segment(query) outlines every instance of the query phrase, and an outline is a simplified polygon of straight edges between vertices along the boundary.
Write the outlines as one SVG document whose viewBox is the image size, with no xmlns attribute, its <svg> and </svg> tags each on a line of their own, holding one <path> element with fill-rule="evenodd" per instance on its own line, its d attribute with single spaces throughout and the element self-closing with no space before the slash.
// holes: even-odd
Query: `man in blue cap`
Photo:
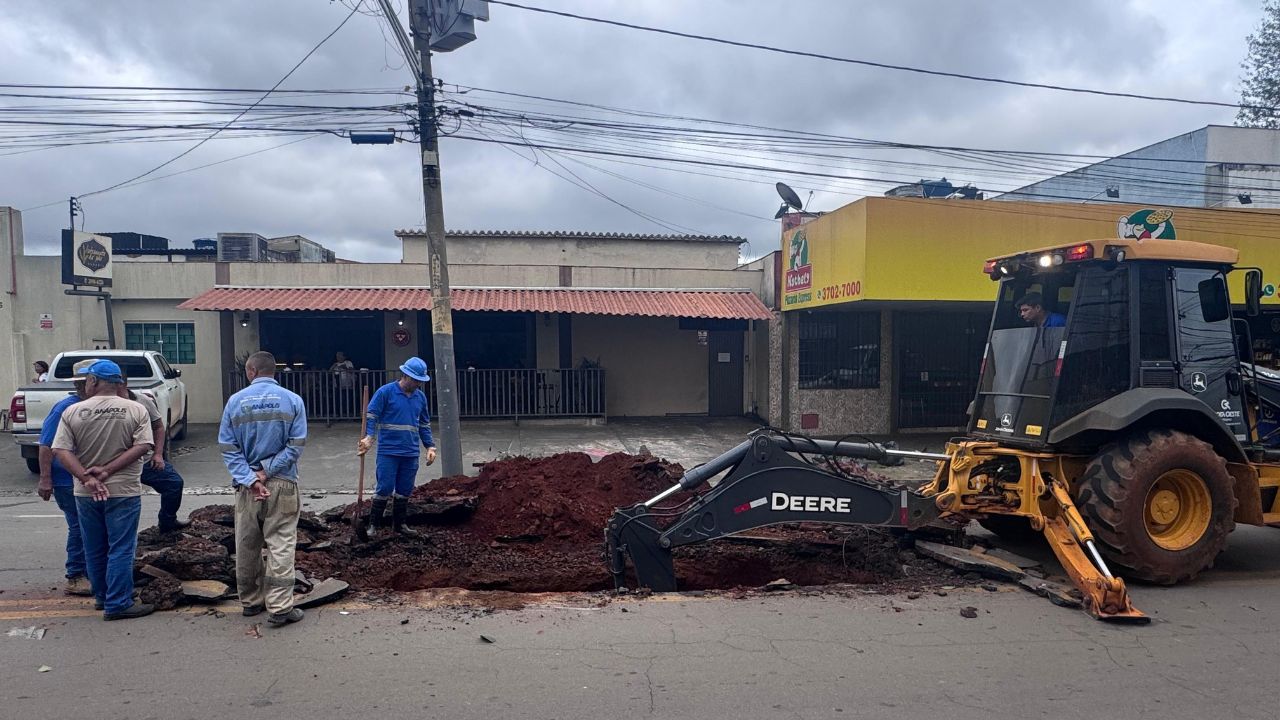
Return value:
<svg viewBox="0 0 1280 720">
<path fill-rule="evenodd" d="M 37 487 L 37 493 L 45 502 L 53 498 L 64 515 L 68 528 L 65 547 L 66 555 L 65 567 L 66 583 L 65 591 L 68 595 L 93 596 L 92 588 L 88 579 L 76 501 L 74 495 L 74 481 L 71 475 L 54 457 L 52 443 L 60 426 L 63 412 L 72 405 L 86 399 L 87 368 L 96 361 L 88 359 L 77 362 L 73 367 L 73 379 L 75 391 L 57 402 L 49 411 L 43 423 L 39 441 L 39 455 L 40 477 Z"/>
<path fill-rule="evenodd" d="M 108 360 L 98 360 L 84 370 L 86 399 L 67 408 L 64 412 L 51 446 L 59 462 L 78 482 L 74 489 L 88 575 L 98 607 L 104 609 L 104 620 L 136 618 L 151 614 L 153 606 L 133 601 L 133 579 L 142 489 L 140 479 L 143 456 L 153 448 L 153 435 L 147 412 L 140 404 L 117 396 L 124 379 L 118 364 Z"/>
<path fill-rule="evenodd" d="M 419 463 L 419 441 L 426 450 L 426 462 L 428 466 L 436 461 L 437 453 L 431 431 L 428 399 L 422 388 L 430 379 L 426 362 L 413 356 L 400 367 L 402 378 L 379 388 L 371 398 L 367 411 L 367 435 L 358 442 L 358 454 L 363 455 L 374 445 L 376 436 L 378 447 L 376 462 L 376 490 L 371 505 L 370 524 L 376 532 L 385 527 L 385 512 L 388 502 L 392 500 L 392 528 L 396 533 L 416 537 L 418 533 L 405 524 L 409 497 L 413 490 Z"/>
</svg>

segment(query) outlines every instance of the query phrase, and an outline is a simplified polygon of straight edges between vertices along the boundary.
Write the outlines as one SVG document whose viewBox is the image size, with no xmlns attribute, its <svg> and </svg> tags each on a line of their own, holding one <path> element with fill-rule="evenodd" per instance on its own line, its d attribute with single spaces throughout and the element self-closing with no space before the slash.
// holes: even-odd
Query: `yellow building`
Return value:
<svg viewBox="0 0 1280 720">
<path fill-rule="evenodd" d="M 1242 265 L 1263 268 L 1267 292 L 1264 304 L 1275 308 L 1250 322 L 1261 362 L 1280 344 L 1280 300 L 1271 284 L 1280 279 L 1280 210 L 1155 207 L 1117 203 L 1050 203 L 894 198 L 864 198 L 783 233 L 778 303 L 782 311 L 771 353 L 776 376 L 770 403 L 775 422 L 816 434 L 883 433 L 895 430 L 952 429 L 964 425 L 966 408 L 974 395 L 996 285 L 982 272 L 985 259 L 1035 248 L 1108 237 L 1146 237 L 1197 241 L 1238 248 Z M 1242 273 L 1231 280 L 1233 297 L 1242 297 Z"/>
</svg>

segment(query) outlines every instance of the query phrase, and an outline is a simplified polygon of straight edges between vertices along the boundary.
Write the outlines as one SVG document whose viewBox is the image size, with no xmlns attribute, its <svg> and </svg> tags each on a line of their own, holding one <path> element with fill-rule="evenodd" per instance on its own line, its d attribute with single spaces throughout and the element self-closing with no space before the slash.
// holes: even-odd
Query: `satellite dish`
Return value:
<svg viewBox="0 0 1280 720">
<path fill-rule="evenodd" d="M 784 183 L 778 181 L 775 186 L 779 195 L 782 199 L 785 205 L 797 210 L 802 210 L 803 208 L 801 201 L 797 193 Z"/>
</svg>

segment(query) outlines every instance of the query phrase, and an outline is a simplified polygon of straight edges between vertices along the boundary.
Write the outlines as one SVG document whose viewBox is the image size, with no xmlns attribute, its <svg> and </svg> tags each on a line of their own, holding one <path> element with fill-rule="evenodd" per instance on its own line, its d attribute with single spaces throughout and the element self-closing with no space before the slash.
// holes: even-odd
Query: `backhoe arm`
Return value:
<svg viewBox="0 0 1280 720">
<path fill-rule="evenodd" d="M 656 591 L 674 591 L 676 584 L 671 554 L 672 548 L 712 540 L 756 528 L 782 523 L 809 522 L 890 527 L 913 529 L 934 521 L 939 513 L 933 501 L 903 487 L 884 484 L 843 472 L 838 465 L 814 460 L 836 457 L 856 457 L 890 461 L 892 450 L 879 445 L 798 440 L 756 432 L 751 439 L 682 478 L 680 483 L 646 503 L 616 510 L 605 530 L 608 552 L 616 587 L 625 586 L 626 557 L 631 557 L 638 584 Z M 731 470 L 721 481 L 668 524 L 661 521 L 674 515 L 654 506 L 682 489 L 690 490 L 727 468 Z M 800 459 L 787 451 L 821 454 L 822 458 Z"/>
</svg>

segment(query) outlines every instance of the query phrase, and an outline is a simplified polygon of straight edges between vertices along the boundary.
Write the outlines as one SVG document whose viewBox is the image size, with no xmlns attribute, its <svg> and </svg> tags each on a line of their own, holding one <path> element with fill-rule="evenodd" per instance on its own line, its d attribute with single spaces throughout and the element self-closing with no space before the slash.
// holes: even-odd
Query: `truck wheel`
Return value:
<svg viewBox="0 0 1280 720">
<path fill-rule="evenodd" d="M 1007 515 L 990 515 L 978 521 L 981 526 L 998 537 L 1009 542 L 1019 544 L 1029 544 L 1043 537 L 1043 533 L 1032 529 L 1027 518 Z"/>
<path fill-rule="evenodd" d="M 30 472 L 37 475 L 40 471 L 39 461 L 38 458 L 25 458 L 26 464 Z"/>
<path fill-rule="evenodd" d="M 1154 583 L 1169 585 L 1188 580 L 1213 564 L 1234 527 L 1235 498 L 1232 478 L 1223 460 L 1208 443 L 1177 430 L 1144 431 L 1106 448 L 1091 461 L 1080 484 L 1078 504 L 1106 559 L 1123 569 L 1126 576 Z"/>
</svg>

